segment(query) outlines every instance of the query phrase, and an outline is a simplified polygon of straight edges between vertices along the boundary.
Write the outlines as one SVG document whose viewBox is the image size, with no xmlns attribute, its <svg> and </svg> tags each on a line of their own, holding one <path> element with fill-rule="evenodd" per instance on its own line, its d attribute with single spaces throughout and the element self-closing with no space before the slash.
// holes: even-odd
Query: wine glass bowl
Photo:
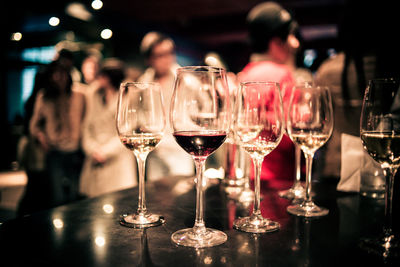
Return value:
<svg viewBox="0 0 400 267">
<path fill-rule="evenodd" d="M 287 210 L 290 214 L 307 217 L 316 217 L 328 215 L 329 210 L 325 208 L 317 206 L 312 200 L 311 189 L 312 162 L 315 152 L 329 140 L 333 130 L 333 113 L 331 96 L 328 88 L 324 87 L 315 86 L 309 83 L 305 83 L 294 87 L 292 93 L 287 118 L 287 131 L 292 141 L 301 148 L 305 155 L 306 161 L 306 195 L 304 200 L 300 203 L 287 206 Z"/>
<path fill-rule="evenodd" d="M 394 178 L 400 165 L 400 79 L 387 78 L 389 79 L 378 79 L 370 80 L 366 89 L 364 96 L 360 122 L 360 135 L 364 148 L 372 158 L 380 164 L 386 179 L 385 194 L 385 216 L 383 233 L 377 238 L 365 239 L 361 246 L 374 253 L 379 254 L 385 258 L 398 257 L 400 254 L 400 242 L 398 237 L 394 234 L 392 226 L 393 222 L 392 217 L 393 192 Z"/>
<path fill-rule="evenodd" d="M 255 233 L 260 233 L 277 231 L 280 227 L 279 223 L 265 218 L 261 215 L 260 204 L 260 179 L 262 163 L 265 157 L 278 146 L 282 138 L 284 128 L 284 124 L 281 92 L 278 83 L 270 82 L 244 82 L 240 84 L 235 107 L 234 127 L 235 134 L 241 147 L 249 154 L 253 161 L 255 168 L 255 197 L 253 211 L 250 216 L 236 219 L 233 224 L 234 228 L 241 231 Z"/>
<path fill-rule="evenodd" d="M 223 243 L 227 240 L 227 236 L 224 232 L 214 229 L 206 228 L 204 220 L 204 189 L 203 174 L 207 157 L 222 145 L 226 139 L 229 132 L 231 114 L 229 108 L 229 90 L 227 84 L 225 69 L 205 66 L 190 66 L 177 69 L 176 79 L 174 85 L 174 92 L 172 98 L 170 113 L 170 123 L 173 129 L 173 134 L 177 143 L 189 154 L 193 157 L 196 168 L 196 218 L 193 228 L 188 228 L 180 230 L 172 234 L 171 239 L 174 243 L 179 245 L 198 248 L 215 246 Z"/>
<path fill-rule="evenodd" d="M 138 162 L 139 178 L 139 191 L 138 208 L 136 213 L 123 215 L 120 221 L 121 225 L 134 228 L 143 228 L 155 226 L 164 223 L 164 218 L 159 215 L 150 213 L 147 209 L 145 198 L 145 165 L 147 156 L 157 145 L 161 141 L 166 123 L 165 118 L 162 101 L 161 89 L 159 83 L 122 83 L 120 87 L 116 121 L 117 129 L 120 139 L 127 149 L 132 150 Z"/>
</svg>

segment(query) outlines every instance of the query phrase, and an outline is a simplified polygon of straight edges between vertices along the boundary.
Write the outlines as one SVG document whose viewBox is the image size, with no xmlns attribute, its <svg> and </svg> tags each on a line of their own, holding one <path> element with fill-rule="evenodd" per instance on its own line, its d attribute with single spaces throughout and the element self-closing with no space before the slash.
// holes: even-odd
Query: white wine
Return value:
<svg viewBox="0 0 400 267">
<path fill-rule="evenodd" d="M 242 143 L 241 146 L 244 150 L 252 156 L 259 157 L 263 157 L 267 155 L 275 149 L 278 144 L 278 142 L 272 142 L 264 140 L 257 139 L 246 143 Z"/>
<path fill-rule="evenodd" d="M 302 150 L 307 153 L 313 153 L 323 145 L 326 143 L 330 136 L 329 134 L 309 133 L 292 133 L 290 136 L 293 142 L 294 142 L 299 145 Z"/>
<path fill-rule="evenodd" d="M 243 142 L 248 142 L 256 138 L 258 138 L 257 137 L 263 129 L 263 126 L 261 125 L 255 125 L 257 126 L 238 127 L 237 131 L 236 129 L 236 134 L 240 139 Z"/>
<path fill-rule="evenodd" d="M 369 132 L 361 134 L 361 138 L 363 143 L 363 145 L 368 152 L 371 157 L 381 164 L 388 164 L 390 166 L 400 166 L 400 135 L 395 135 L 391 133 L 379 133 Z"/>
<path fill-rule="evenodd" d="M 273 150 L 277 147 L 281 139 L 279 134 L 273 131 L 269 131 L 265 130 L 259 131 L 257 129 L 257 136 L 254 130 L 250 129 L 249 131 L 246 131 L 244 137 L 240 136 L 241 141 L 240 144 L 244 150 L 252 156 L 263 157 L 269 154 Z"/>
<path fill-rule="evenodd" d="M 154 149 L 158 144 L 161 140 L 163 135 L 159 133 L 144 133 L 140 134 L 121 134 L 120 137 L 121 142 L 129 149 L 135 152 L 140 154 L 144 153 L 148 153 Z"/>
</svg>

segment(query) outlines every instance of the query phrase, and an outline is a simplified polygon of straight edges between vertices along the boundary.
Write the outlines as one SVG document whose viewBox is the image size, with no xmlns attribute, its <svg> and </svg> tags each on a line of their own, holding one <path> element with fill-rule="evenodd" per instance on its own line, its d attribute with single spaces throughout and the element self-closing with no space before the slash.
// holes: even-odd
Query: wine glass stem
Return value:
<svg viewBox="0 0 400 267">
<path fill-rule="evenodd" d="M 255 200 L 254 204 L 252 217 L 254 218 L 259 217 L 261 216 L 260 205 L 260 179 L 262 167 L 263 158 L 259 157 L 254 157 L 253 160 L 255 167 L 255 180 L 254 178 L 255 186 L 254 184 L 255 192 Z"/>
<path fill-rule="evenodd" d="M 139 181 L 139 190 L 138 207 L 137 212 L 140 216 L 146 214 L 147 208 L 146 208 L 145 187 L 145 166 L 147 155 L 148 153 L 140 153 L 136 154 L 135 154 L 137 161 L 138 165 Z"/>
<path fill-rule="evenodd" d="M 305 153 L 306 165 L 306 196 L 305 201 L 308 202 L 312 202 L 311 192 L 312 188 L 312 169 L 313 157 L 313 153 Z"/>
<path fill-rule="evenodd" d="M 195 164 L 197 176 L 196 191 L 196 214 L 195 223 L 193 229 L 193 231 L 197 234 L 202 234 L 206 232 L 206 229 L 203 217 L 204 215 L 204 199 L 203 180 L 204 176 L 205 164 L 206 158 L 202 157 L 197 157 L 199 158 L 195 158 Z"/>
<path fill-rule="evenodd" d="M 393 192 L 394 178 L 397 171 L 397 168 L 387 167 L 388 168 L 383 168 L 386 180 L 385 195 L 385 214 L 384 231 L 386 235 L 391 235 L 392 233 L 392 208 Z"/>
<path fill-rule="evenodd" d="M 301 150 L 299 146 L 295 144 L 295 184 L 300 183 L 301 177 Z"/>
</svg>

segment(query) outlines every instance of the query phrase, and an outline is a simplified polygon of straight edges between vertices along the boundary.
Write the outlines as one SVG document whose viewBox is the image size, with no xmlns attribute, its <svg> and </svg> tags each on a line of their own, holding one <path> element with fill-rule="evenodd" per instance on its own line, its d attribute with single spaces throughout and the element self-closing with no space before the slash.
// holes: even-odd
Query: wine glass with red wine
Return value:
<svg viewBox="0 0 400 267">
<path fill-rule="evenodd" d="M 171 238 L 173 242 L 179 245 L 198 248 L 215 246 L 223 243 L 227 240 L 227 236 L 224 232 L 214 229 L 206 228 L 204 218 L 204 179 L 203 175 L 207 157 L 219 148 L 224 142 L 229 131 L 231 114 L 229 108 L 229 93 L 225 69 L 206 66 L 190 66 L 178 69 L 174 87 L 174 91 L 171 104 L 170 115 L 170 120 L 176 141 L 183 149 L 193 157 L 196 168 L 196 213 L 195 222 L 193 228 L 189 228 L 178 231 L 172 234 Z"/>
<path fill-rule="evenodd" d="M 253 233 L 263 233 L 277 231 L 280 227 L 279 223 L 263 217 L 260 208 L 260 178 L 263 159 L 277 147 L 281 140 L 284 130 L 284 121 L 281 92 L 278 83 L 272 82 L 243 82 L 240 85 L 235 107 L 234 131 L 242 148 L 249 154 L 253 161 L 255 168 L 255 175 L 254 179 L 255 189 L 255 197 L 253 211 L 250 216 L 236 219 L 233 224 L 234 228 L 241 231 Z"/>
<path fill-rule="evenodd" d="M 121 141 L 129 150 L 133 151 L 138 163 L 139 179 L 139 191 L 138 208 L 136 213 L 132 214 L 123 215 L 120 221 L 121 225 L 134 228 L 144 228 L 161 225 L 164 221 L 163 217 L 159 215 L 150 213 L 147 209 L 146 205 L 145 190 L 145 165 L 147 156 L 158 144 L 161 141 L 166 123 L 164 109 L 162 102 L 161 88 L 158 83 L 146 83 L 122 83 L 120 87 L 116 121 L 118 133 Z"/>
</svg>

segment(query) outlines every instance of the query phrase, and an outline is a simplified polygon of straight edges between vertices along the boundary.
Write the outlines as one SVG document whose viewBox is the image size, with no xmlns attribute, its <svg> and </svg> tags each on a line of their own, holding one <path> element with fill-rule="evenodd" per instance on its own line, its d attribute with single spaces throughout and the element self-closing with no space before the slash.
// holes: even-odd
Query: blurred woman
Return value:
<svg viewBox="0 0 400 267">
<path fill-rule="evenodd" d="M 115 117 L 117 106 L 119 87 L 124 78 L 124 70 L 122 62 L 114 59 L 107 59 L 99 71 L 97 79 L 100 88 L 87 95 L 88 108 L 83 127 L 83 135 L 82 144 L 86 157 L 81 177 L 80 190 L 82 194 L 92 197 L 106 193 L 134 186 L 137 182 L 136 177 L 136 165 L 133 153 L 124 147 L 119 138 L 116 128 Z"/>
<path fill-rule="evenodd" d="M 79 194 L 78 185 L 82 162 L 82 155 L 80 152 L 81 125 L 83 117 L 85 102 L 83 94 L 72 90 L 72 79 L 69 70 L 57 62 L 53 62 L 47 68 L 44 75 L 44 84 L 42 89 L 38 92 L 34 106 L 33 114 L 30 123 L 30 131 L 32 136 L 38 141 L 45 153 L 45 164 L 48 176 L 50 188 L 50 206 L 55 206 L 67 203 L 79 199 Z"/>
</svg>

